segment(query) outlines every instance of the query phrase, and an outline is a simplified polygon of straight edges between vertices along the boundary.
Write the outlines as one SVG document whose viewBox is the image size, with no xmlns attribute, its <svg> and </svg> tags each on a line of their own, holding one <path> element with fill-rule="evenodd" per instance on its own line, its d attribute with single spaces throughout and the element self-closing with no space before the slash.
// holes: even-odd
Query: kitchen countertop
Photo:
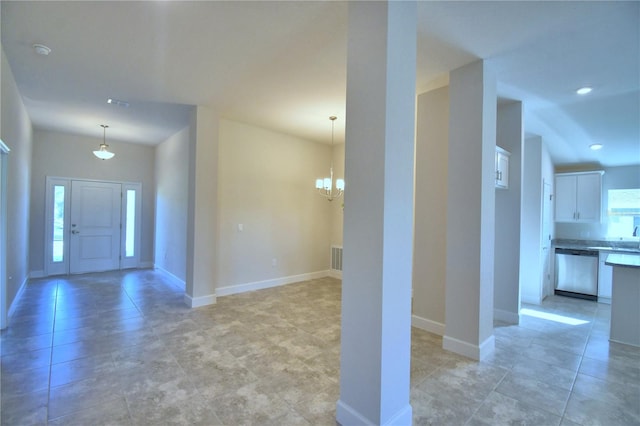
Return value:
<svg viewBox="0 0 640 426">
<path fill-rule="evenodd" d="M 640 247 L 637 242 L 623 242 L 613 241 L 591 240 L 558 239 L 557 239 L 553 241 L 555 248 L 578 249 L 585 250 L 585 249 L 601 251 L 610 251 L 616 253 L 621 253 L 640 254 Z"/>
<path fill-rule="evenodd" d="M 635 268 L 640 268 L 640 255 L 636 254 L 628 254 L 614 253 L 609 255 L 608 255 L 605 261 L 605 265 L 626 267 Z"/>
</svg>

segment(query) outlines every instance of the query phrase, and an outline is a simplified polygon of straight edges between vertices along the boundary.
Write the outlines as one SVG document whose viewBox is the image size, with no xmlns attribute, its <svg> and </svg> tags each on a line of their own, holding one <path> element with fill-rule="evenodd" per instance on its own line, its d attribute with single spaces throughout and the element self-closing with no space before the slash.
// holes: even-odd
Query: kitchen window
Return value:
<svg viewBox="0 0 640 426">
<path fill-rule="evenodd" d="M 640 237 L 640 188 L 635 188 L 631 189 L 612 189 L 608 190 L 608 207 L 607 211 L 608 223 L 607 235 L 611 238 L 616 238 L 628 239 Z"/>
</svg>

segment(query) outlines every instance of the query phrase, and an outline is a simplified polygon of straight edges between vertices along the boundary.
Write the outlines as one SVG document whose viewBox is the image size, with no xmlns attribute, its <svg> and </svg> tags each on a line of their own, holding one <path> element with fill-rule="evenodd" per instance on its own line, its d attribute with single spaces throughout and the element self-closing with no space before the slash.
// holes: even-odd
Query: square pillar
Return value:
<svg viewBox="0 0 640 426">
<path fill-rule="evenodd" d="M 492 353 L 495 345 L 493 333 L 493 302 L 495 223 L 495 176 L 494 171 L 497 109 L 496 80 L 484 61 L 478 61 L 452 71 L 450 77 L 450 104 L 447 209 L 447 243 L 445 335 L 442 342 L 444 348 L 477 360 L 482 359 Z"/>
<path fill-rule="evenodd" d="M 415 117 L 416 23 L 416 2 L 349 2 L 345 166 L 346 184 L 344 218 L 340 399 L 337 404 L 337 421 L 344 425 L 371 424 L 412 424 L 412 410 L 409 402 L 410 378 L 412 249 L 413 233 L 413 181 Z"/>
<path fill-rule="evenodd" d="M 190 126 L 189 147 L 187 242 L 186 290 L 184 301 L 189 307 L 197 307 L 216 303 L 216 287 L 215 276 L 217 260 L 217 240 L 216 236 L 217 218 L 218 144 L 219 133 L 218 128 L 219 119 L 215 111 L 205 107 L 199 106 L 193 112 Z"/>
</svg>

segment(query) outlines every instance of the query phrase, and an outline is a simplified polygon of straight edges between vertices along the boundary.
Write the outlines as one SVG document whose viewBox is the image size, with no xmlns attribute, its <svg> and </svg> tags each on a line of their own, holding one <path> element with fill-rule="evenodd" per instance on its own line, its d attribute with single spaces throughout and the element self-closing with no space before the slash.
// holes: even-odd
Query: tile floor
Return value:
<svg viewBox="0 0 640 426">
<path fill-rule="evenodd" d="M 340 281 L 327 278 L 277 288 L 219 298 L 216 306 L 187 310 L 181 292 L 159 271 L 143 270 L 35 280 L 28 284 L 8 329 L 1 333 L 1 425 L 242 425 L 335 425 L 335 404 L 339 395 Z M 441 349 L 441 337 L 413 328 L 412 343 L 411 401 L 416 425 L 488 425 L 511 424 L 545 425 L 640 425 L 640 349 L 608 342 L 608 305 L 553 296 L 540 307 L 524 306 L 534 311 L 557 315 L 552 320 L 523 315 L 519 326 L 496 323 L 496 354 L 481 364 Z M 580 322 L 572 325 L 557 321 L 569 318 Z"/>
</svg>

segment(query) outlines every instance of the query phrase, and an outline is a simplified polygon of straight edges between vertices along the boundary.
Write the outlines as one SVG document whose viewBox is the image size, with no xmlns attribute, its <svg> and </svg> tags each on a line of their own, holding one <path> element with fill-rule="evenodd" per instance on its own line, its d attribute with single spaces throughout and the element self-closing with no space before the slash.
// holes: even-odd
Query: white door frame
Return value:
<svg viewBox="0 0 640 426">
<path fill-rule="evenodd" d="M 126 194 L 127 190 L 136 190 L 134 250 L 134 256 L 125 257 L 125 245 L 126 227 L 121 225 L 121 245 L 119 269 L 136 268 L 140 266 L 141 230 L 141 214 L 142 186 L 141 182 L 109 181 L 90 179 L 46 176 L 45 203 L 44 270 L 44 276 L 59 275 L 68 275 L 70 270 L 69 257 L 71 198 L 71 181 L 78 181 L 121 184 L 121 194 Z M 63 245 L 63 262 L 53 262 L 53 188 L 58 185 L 65 187 L 65 199 Z M 121 221 L 124 220 L 126 212 L 126 200 L 123 195 L 121 206 Z"/>
<path fill-rule="evenodd" d="M 7 328 L 7 315 L 8 309 L 7 302 L 6 281 L 7 276 L 6 265 L 7 221 L 7 166 L 8 154 L 10 150 L 0 138 L 0 329 Z"/>
<path fill-rule="evenodd" d="M 553 294 L 553 279 L 551 273 L 553 264 L 552 248 L 551 240 L 553 233 L 553 220 L 552 187 L 551 183 L 543 179 L 542 191 L 543 195 L 542 206 L 542 216 L 541 249 L 542 257 L 541 261 L 542 265 L 547 266 L 546 270 L 542 267 L 541 285 L 542 289 L 541 300 L 548 296 Z"/>
</svg>

